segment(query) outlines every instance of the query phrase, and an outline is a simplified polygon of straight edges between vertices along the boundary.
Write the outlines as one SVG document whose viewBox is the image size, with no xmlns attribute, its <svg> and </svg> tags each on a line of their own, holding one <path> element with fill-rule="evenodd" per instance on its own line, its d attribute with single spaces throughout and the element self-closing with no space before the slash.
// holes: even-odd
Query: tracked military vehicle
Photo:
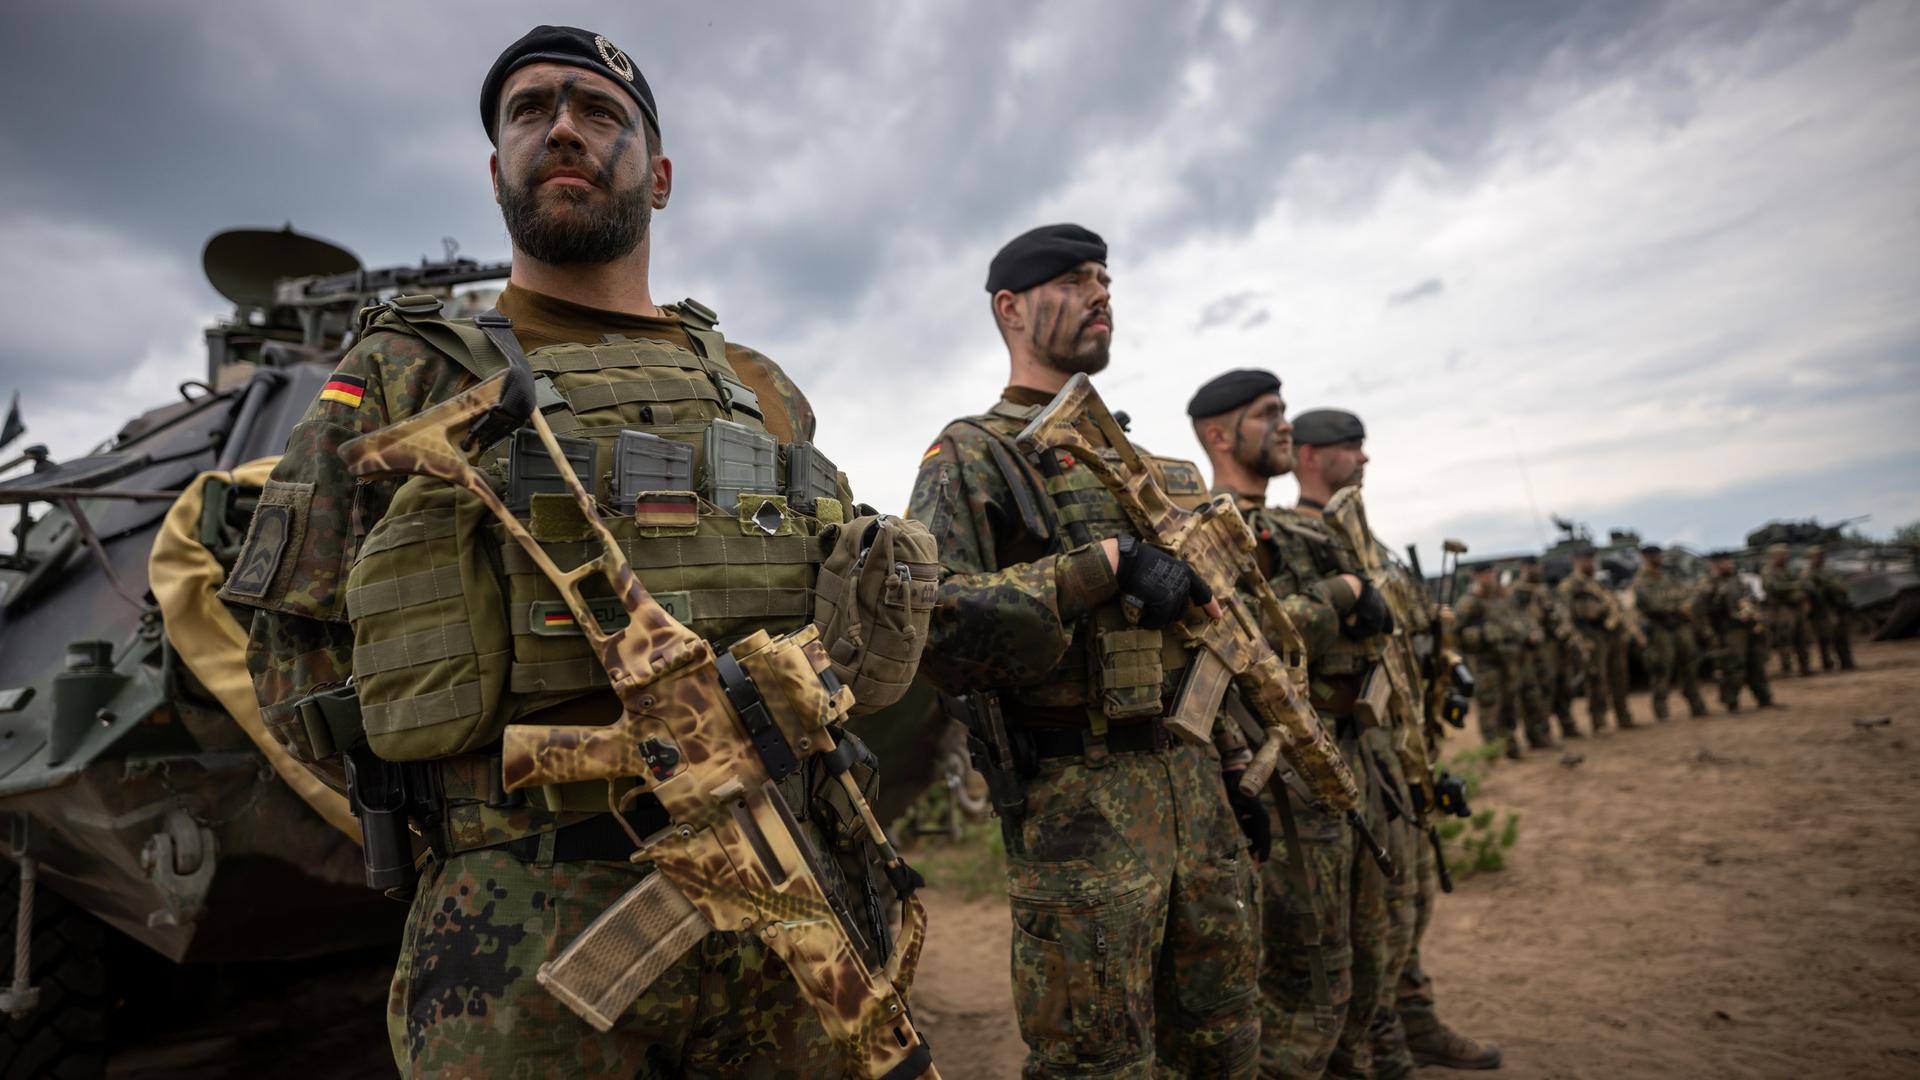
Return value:
<svg viewBox="0 0 1920 1080">
<path fill-rule="evenodd" d="M 1907 545 L 1874 542 L 1846 529 L 1857 518 L 1824 526 L 1814 519 L 1770 522 L 1746 535 L 1747 549 L 1739 558 L 1740 568 L 1757 573 L 1766 560 L 1766 552 L 1774 543 L 1787 545 L 1793 565 L 1802 565 L 1807 548 L 1820 544 L 1826 551 L 1826 566 L 1846 584 L 1855 638 L 1891 640 L 1920 634 L 1920 549 Z"/>
<path fill-rule="evenodd" d="M 0 839 L 5 847 L 5 922 L 16 959 L 0 1001 L 0 1075 L 88 1075 L 105 1066 L 107 1012 L 129 989 L 106 971 L 110 953 L 130 941 L 175 964 L 292 958 L 395 939 L 405 909 L 366 887 L 354 823 L 343 799 L 285 756 L 261 726 L 244 667 L 245 611 L 224 607 L 213 595 L 237 553 L 266 470 L 346 347 L 358 308 L 398 293 L 450 293 L 457 286 L 503 279 L 509 267 L 456 259 L 368 271 L 351 252 L 289 229 L 221 232 L 208 242 L 202 259 L 210 282 L 236 306 L 233 316 L 207 331 L 207 371 L 180 384 L 180 397 L 131 419 L 84 457 L 57 462 L 40 446 L 0 447 L 0 501 L 19 516 L 0 546 Z"/>
</svg>

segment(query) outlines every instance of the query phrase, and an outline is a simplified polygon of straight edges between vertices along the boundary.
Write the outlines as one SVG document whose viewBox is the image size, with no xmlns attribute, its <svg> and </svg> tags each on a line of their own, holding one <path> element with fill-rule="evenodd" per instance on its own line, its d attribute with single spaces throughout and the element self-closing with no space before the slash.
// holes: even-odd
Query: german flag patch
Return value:
<svg viewBox="0 0 1920 1080">
<path fill-rule="evenodd" d="M 329 379 L 319 396 L 320 400 L 338 403 L 351 408 L 358 408 L 364 399 L 367 383 L 365 378 L 336 372 Z"/>
<path fill-rule="evenodd" d="M 543 626 L 548 629 L 572 629 L 576 624 L 576 619 L 568 612 L 548 612 L 541 616 Z"/>
<path fill-rule="evenodd" d="M 941 443 L 937 441 L 925 451 L 921 460 L 923 464 L 941 453 L 942 447 Z"/>
</svg>

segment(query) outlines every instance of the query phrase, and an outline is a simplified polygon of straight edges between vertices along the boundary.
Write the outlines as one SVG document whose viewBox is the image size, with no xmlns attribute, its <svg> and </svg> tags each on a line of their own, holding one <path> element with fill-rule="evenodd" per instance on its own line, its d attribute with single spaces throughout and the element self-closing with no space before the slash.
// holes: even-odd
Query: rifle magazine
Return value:
<svg viewBox="0 0 1920 1080">
<path fill-rule="evenodd" d="M 705 918 L 662 873 L 652 873 L 593 921 L 558 957 L 539 966 L 536 980 L 565 1005 L 601 1032 L 608 1031 L 654 981 L 713 929 Z"/>
</svg>

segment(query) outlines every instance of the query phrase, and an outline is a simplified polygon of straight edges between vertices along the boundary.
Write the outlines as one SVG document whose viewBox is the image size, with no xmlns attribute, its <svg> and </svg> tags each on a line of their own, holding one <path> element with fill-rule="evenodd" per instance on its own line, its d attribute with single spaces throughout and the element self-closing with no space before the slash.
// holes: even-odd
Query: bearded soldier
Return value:
<svg viewBox="0 0 1920 1080">
<path fill-rule="evenodd" d="M 1651 544 L 1641 549 L 1642 565 L 1633 583 L 1636 610 L 1647 618 L 1647 644 L 1643 652 L 1650 679 L 1652 712 L 1658 721 L 1668 720 L 1667 699 L 1676 678 L 1694 718 L 1706 716 L 1707 708 L 1698 685 L 1699 654 L 1694 635 L 1690 587 L 1665 573 L 1663 549 Z"/>
<path fill-rule="evenodd" d="M 949 424 L 924 455 L 909 510 L 941 540 L 941 581 L 924 662 L 930 679 L 963 698 L 969 725 L 983 741 L 1010 746 L 1011 767 L 994 775 L 1007 847 L 1015 1008 L 1028 1053 L 1025 1076 L 1253 1075 L 1257 1045 L 1257 886 L 1248 840 L 1263 854 L 1265 818 L 1236 785 L 1246 755 L 1226 761 L 1215 748 L 1175 741 L 1162 723 L 1189 657 L 1167 626 L 1199 604 L 1215 617 L 1220 609 L 1187 564 L 1136 538 L 1119 503 L 1090 468 L 1060 450 L 1023 455 L 1014 438 L 1076 373 L 1097 374 L 1107 366 L 1113 325 L 1106 243 L 1082 226 L 1038 227 L 1011 240 L 992 260 L 986 283 L 992 313 L 1011 360 L 1008 386 L 990 410 Z M 1174 498 L 1205 498 L 1197 468 L 1163 461 L 1155 467 Z"/>
<path fill-rule="evenodd" d="M 761 629 L 780 635 L 808 622 L 816 562 L 813 534 L 848 508 L 847 495 L 754 475 L 740 491 L 662 492 L 661 507 L 636 507 L 636 493 L 609 480 L 616 434 L 680 477 L 654 487 L 691 488 L 694 476 L 723 473 L 733 447 L 809 454 L 815 416 L 806 399 L 772 360 L 720 337 L 712 312 L 693 302 L 658 305 L 649 292 L 650 214 L 667 206 L 673 181 L 653 94 L 630 57 L 603 37 L 574 27 L 539 26 L 501 53 L 480 88 L 480 118 L 496 149 L 488 167 L 512 245 L 512 272 L 495 313 L 478 320 L 448 320 L 433 296 L 401 298 L 364 314 L 358 341 L 299 425 L 262 495 L 242 565 L 224 596 L 257 609 L 248 654 L 266 720 L 297 754 L 333 772 L 341 761 L 402 761 L 415 791 L 414 827 L 432 853 L 417 884 L 389 1000 L 389 1031 L 397 1064 L 406 1075 L 841 1076 L 846 1064 L 783 963 L 753 935 L 710 933 L 679 957 L 605 1033 L 588 1026 L 538 984 L 534 973 L 652 870 L 628 862 L 635 845 L 610 810 L 607 784 L 562 785 L 533 796 L 503 791 L 499 735 L 508 722 L 590 724 L 612 722 L 622 711 L 559 594 L 467 493 L 424 476 L 355 483 L 341 459 L 341 445 L 445 401 L 520 354 L 537 378 L 538 404 L 597 498 L 628 516 L 611 523 L 656 597 L 695 631 L 722 644 Z M 519 457 L 520 436 L 480 457 L 480 467 L 555 559 L 580 561 L 578 534 L 522 470 L 553 467 L 538 448 Z M 641 794 L 624 816 L 642 838 L 668 824 L 658 799 Z"/>
<path fill-rule="evenodd" d="M 1587 677 L 1590 728 L 1596 736 L 1603 729 L 1610 703 L 1621 729 L 1635 726 L 1628 704 L 1628 668 L 1623 613 L 1618 602 L 1597 577 L 1592 548 L 1583 546 L 1572 554 L 1573 571 L 1556 587 L 1577 629 L 1588 646 Z"/>
<path fill-rule="evenodd" d="M 1417 865 L 1421 839 L 1411 824 L 1412 798 L 1386 728 L 1361 730 L 1353 711 L 1361 684 L 1381 657 L 1388 634 L 1406 637 L 1416 613 L 1404 613 L 1398 626 L 1382 591 L 1358 572 L 1357 556 L 1318 515 L 1336 491 L 1359 484 L 1365 472 L 1364 429 L 1356 415 L 1338 410 L 1316 410 L 1287 421 L 1278 378 L 1267 371 L 1241 370 L 1219 376 L 1197 391 L 1187 410 L 1212 467 L 1213 491 L 1232 494 L 1259 538 L 1261 568 L 1307 642 L 1312 699 L 1360 782 L 1370 831 L 1384 839 L 1397 867 Z M 1285 808 L 1296 824 L 1298 851 L 1291 842 L 1263 867 L 1265 954 L 1262 976 L 1262 1074 L 1270 1076 L 1369 1075 L 1372 1067 L 1396 1076 L 1413 1065 L 1400 1038 L 1381 1031 L 1418 930 L 1420 878 L 1404 870 L 1392 883 L 1385 880 L 1341 820 L 1294 796 Z M 1447 1059 L 1499 1053 L 1448 1032 L 1435 1022 L 1420 1050 Z M 1294 510 L 1266 505 L 1269 481 L 1297 469 L 1301 499 Z M 1388 1046 L 1387 1060 L 1372 1062 L 1376 1041 Z M 1263 796 L 1275 817 L 1282 811 L 1269 794 Z"/>
<path fill-rule="evenodd" d="M 1809 603 L 1804 580 L 1788 566 L 1789 550 L 1786 544 L 1776 543 L 1768 548 L 1768 562 L 1761 575 L 1770 638 L 1779 660 L 1781 676 L 1793 675 L 1793 662 L 1797 657 L 1799 673 L 1803 677 L 1811 674 L 1807 619 Z"/>
<path fill-rule="evenodd" d="M 1823 671 L 1832 671 L 1837 663 L 1840 670 L 1853 670 L 1855 666 L 1851 652 L 1849 618 L 1851 604 L 1846 586 L 1835 574 L 1825 568 L 1825 551 L 1823 545 L 1813 545 L 1806 550 L 1807 561 L 1802 575 L 1804 588 L 1809 600 L 1809 623 L 1818 644 Z"/>
<path fill-rule="evenodd" d="M 1710 642 L 1719 684 L 1720 698 L 1728 713 L 1737 713 L 1739 692 L 1743 685 L 1750 689 L 1759 708 L 1774 705 L 1766 672 L 1765 626 L 1745 583 L 1736 575 L 1732 553 L 1718 552 L 1709 555 L 1709 576 L 1698 585 L 1695 595 L 1695 615 Z"/>
</svg>

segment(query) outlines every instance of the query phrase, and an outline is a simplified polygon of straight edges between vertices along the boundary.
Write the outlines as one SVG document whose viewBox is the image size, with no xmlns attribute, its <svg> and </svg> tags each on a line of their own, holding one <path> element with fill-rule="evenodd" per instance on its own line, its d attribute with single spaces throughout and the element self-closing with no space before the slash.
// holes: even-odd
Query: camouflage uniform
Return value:
<svg viewBox="0 0 1920 1080">
<path fill-rule="evenodd" d="M 1475 677 L 1473 710 L 1478 714 L 1481 732 L 1485 741 L 1506 740 L 1508 757 L 1520 755 L 1517 726 L 1522 656 L 1530 631 L 1522 612 L 1504 592 L 1491 595 L 1483 594 L 1477 586 L 1456 605 L 1457 634 Z"/>
<path fill-rule="evenodd" d="M 1130 626 L 1117 599 L 1118 584 L 1099 540 L 1131 531 L 1117 502 L 1086 466 L 1056 452 L 1044 479 L 1010 442 L 1052 395 L 1012 386 L 991 413 L 951 423 L 924 456 L 909 509 L 941 542 L 942 579 L 923 662 L 925 675 L 948 692 L 996 692 L 1016 741 L 1031 751 L 1023 819 L 1003 824 L 1008 847 L 1015 1009 L 1028 1052 L 1027 1077 L 1249 1076 L 1257 1049 L 1257 881 L 1245 841 L 1227 801 L 1218 750 L 1170 741 L 1158 720 L 1187 660 L 1173 636 Z M 1184 464 L 1161 468 L 1170 494 L 1204 497 L 1197 469 Z"/>
<path fill-rule="evenodd" d="M 1724 577 L 1709 577 L 1697 584 L 1695 596 L 1695 616 L 1711 646 L 1711 653 L 1718 676 L 1720 699 L 1729 712 L 1737 710 L 1741 685 L 1747 686 L 1760 706 L 1771 705 L 1772 699 L 1766 669 L 1766 652 L 1763 625 L 1745 585 L 1736 575 Z"/>
<path fill-rule="evenodd" d="M 1848 617 L 1851 607 L 1846 586 L 1839 577 L 1823 565 L 1815 566 L 1811 550 L 1808 563 L 1802 573 L 1803 587 L 1809 598 L 1809 623 L 1819 648 L 1822 669 L 1830 671 L 1837 665 L 1842 670 L 1852 670 L 1855 666 L 1851 652 L 1850 630 Z"/>
<path fill-rule="evenodd" d="M 1553 636 L 1549 612 L 1542 599 L 1549 594 L 1543 583 L 1528 582 L 1523 576 L 1509 586 L 1510 600 L 1530 632 L 1520 651 L 1519 672 L 1519 699 L 1520 713 L 1530 748 L 1541 749 L 1557 745 L 1549 718 L 1553 699 L 1553 682 L 1555 675 L 1554 650 L 1558 643 Z"/>
<path fill-rule="evenodd" d="M 1647 618 L 1647 644 L 1643 654 L 1649 673 L 1652 709 L 1656 719 L 1665 720 L 1668 716 L 1667 699 L 1676 678 L 1694 717 L 1705 716 L 1707 709 L 1700 692 L 1698 677 L 1699 657 L 1690 609 L 1691 587 L 1659 569 L 1643 565 L 1634 580 L 1635 609 Z"/>
<path fill-rule="evenodd" d="M 1576 571 L 1561 581 L 1556 589 L 1575 627 L 1589 647 L 1587 662 L 1587 681 L 1590 727 L 1596 734 L 1604 727 L 1610 701 L 1619 727 L 1632 727 L 1633 720 L 1628 704 L 1629 680 L 1626 648 L 1628 644 L 1621 626 L 1607 624 L 1621 617 L 1617 602 L 1595 578 Z"/>
<path fill-rule="evenodd" d="M 587 831 L 617 829 L 609 815 L 582 810 L 549 811 L 534 802 L 500 796 L 498 745 L 493 750 L 429 763 L 445 802 L 438 822 L 422 827 L 434 854 L 418 885 L 390 994 L 389 1033 L 397 1064 L 405 1075 L 753 1076 L 758 1077 L 838 1076 L 845 1068 L 820 1021 L 780 962 L 753 938 L 713 933 L 648 990 L 608 1033 L 600 1034 L 537 985 L 533 972 L 649 872 L 609 853 L 572 861 L 555 859 Z M 346 618 L 344 582 L 358 545 L 385 513 L 402 478 L 355 483 L 338 453 L 344 442 L 404 419 L 460 392 L 473 382 L 466 370 L 415 336 L 376 332 L 364 337 L 340 362 L 331 384 L 351 392 L 322 395 L 296 427 L 268 490 L 304 492 L 307 508 L 285 551 L 261 549 L 269 585 L 260 595 L 226 595 L 257 608 L 247 656 L 268 725 L 298 754 L 313 757 L 295 704 L 315 690 L 343 684 L 353 669 L 353 635 Z M 693 343 L 672 310 L 657 319 L 599 311 L 509 286 L 497 302 L 526 350 L 564 343 L 598 344 L 606 334 L 652 337 L 688 347 Z M 726 359 L 766 407 L 767 430 L 784 440 L 810 440 L 815 418 L 807 401 L 770 359 L 731 345 Z M 601 690 L 533 716 L 531 722 L 602 723 L 621 712 L 612 692 Z M 337 757 L 316 765 L 337 778 Z"/>
<path fill-rule="evenodd" d="M 1809 602 L 1802 578 L 1785 565 L 1769 565 L 1761 573 L 1770 640 L 1778 657 L 1783 677 L 1793 674 L 1793 661 L 1797 656 L 1799 675 L 1810 675 L 1810 659 L 1807 620 Z"/>
<path fill-rule="evenodd" d="M 1266 1076 L 1370 1076 L 1373 1020 L 1411 943 L 1411 925 L 1397 928 L 1395 921 L 1412 913 L 1407 881 L 1387 882 L 1339 815 L 1318 812 L 1296 797 L 1289 801 L 1309 871 L 1310 896 L 1300 897 L 1288 853 L 1281 844 L 1263 869 L 1266 955 L 1262 973 L 1261 1071 Z M 1408 857 L 1403 809 L 1413 804 L 1387 728 L 1359 728 L 1353 708 L 1366 673 L 1382 654 L 1384 638 L 1348 639 L 1338 632 L 1343 613 L 1356 599 L 1337 576 L 1361 571 L 1357 559 L 1315 514 L 1256 505 L 1240 501 L 1259 542 L 1262 570 L 1307 644 L 1312 704 L 1335 737 L 1358 782 L 1368 828 L 1396 860 Z M 1317 1012 L 1312 957 L 1315 936 L 1327 978 L 1331 1026 Z M 1276 836 L 1281 835 L 1277 808 L 1267 794 Z"/>
</svg>

